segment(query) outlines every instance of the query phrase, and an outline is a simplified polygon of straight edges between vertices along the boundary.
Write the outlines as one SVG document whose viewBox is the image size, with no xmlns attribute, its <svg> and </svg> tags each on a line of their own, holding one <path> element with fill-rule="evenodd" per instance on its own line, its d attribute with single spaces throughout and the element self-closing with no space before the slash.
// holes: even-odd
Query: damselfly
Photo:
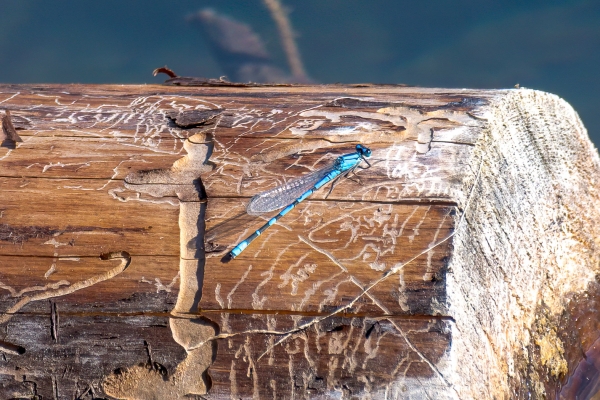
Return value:
<svg viewBox="0 0 600 400">
<path fill-rule="evenodd" d="M 247 214 L 259 214 L 276 210 L 285 207 L 281 212 L 269 220 L 261 227 L 231 250 L 221 261 L 228 262 L 236 257 L 254 240 L 266 230 L 294 208 L 301 202 L 310 196 L 317 190 L 345 173 L 353 172 L 363 160 L 370 167 L 369 162 L 365 159 L 371 156 L 371 150 L 359 143 L 356 147 L 356 152 L 340 156 L 335 160 L 333 164 L 306 175 L 275 188 L 255 195 L 250 201 L 247 207 Z"/>
</svg>

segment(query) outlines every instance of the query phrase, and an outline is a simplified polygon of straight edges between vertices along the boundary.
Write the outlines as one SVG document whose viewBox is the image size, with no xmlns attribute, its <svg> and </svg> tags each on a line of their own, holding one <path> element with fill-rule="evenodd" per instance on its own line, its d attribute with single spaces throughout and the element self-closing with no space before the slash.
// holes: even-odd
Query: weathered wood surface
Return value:
<svg viewBox="0 0 600 400">
<path fill-rule="evenodd" d="M 22 142 L 0 149 L 0 280 L 3 329 L 0 392 L 8 398 L 182 398 L 187 395 L 214 398 L 500 398 L 551 397 L 577 363 L 576 341 L 557 329 L 570 298 L 582 295 L 599 271 L 597 212 L 599 159 L 573 109 L 555 96 L 528 90 L 450 90 L 367 85 L 219 87 L 52 85 L 0 85 L 0 110 L 7 110 Z M 371 167 L 340 181 L 327 199 L 327 189 L 315 193 L 227 265 L 220 262 L 224 253 L 264 221 L 244 215 L 245 204 L 252 195 L 326 165 L 339 155 L 351 152 L 357 142 L 372 148 Z M 124 252 L 103 260 L 97 257 L 110 252 Z"/>
</svg>

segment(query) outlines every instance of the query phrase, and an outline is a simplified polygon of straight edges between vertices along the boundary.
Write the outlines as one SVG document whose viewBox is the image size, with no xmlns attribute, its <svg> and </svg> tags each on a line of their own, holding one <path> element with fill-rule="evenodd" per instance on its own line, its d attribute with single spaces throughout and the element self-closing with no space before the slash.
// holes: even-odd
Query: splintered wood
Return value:
<svg viewBox="0 0 600 400">
<path fill-rule="evenodd" d="M 552 95 L 528 90 L 450 90 L 367 85 L 212 87 L 59 85 L 0 85 L 4 135 L 11 145 L 0 147 L 0 279 L 3 333 L 0 349 L 4 354 L 0 378 L 0 397 L 167 399 L 190 398 L 279 398 L 468 399 L 546 396 L 556 391 L 577 359 L 566 359 L 561 333 L 547 330 L 558 322 L 569 298 L 583 293 L 599 271 L 597 213 L 591 205 L 598 200 L 599 159 L 578 118 L 568 104 Z M 272 216 L 245 213 L 250 197 L 325 167 L 360 143 L 372 150 L 369 164 L 318 191 L 257 238 L 236 259 L 223 264 L 224 255 Z"/>
</svg>

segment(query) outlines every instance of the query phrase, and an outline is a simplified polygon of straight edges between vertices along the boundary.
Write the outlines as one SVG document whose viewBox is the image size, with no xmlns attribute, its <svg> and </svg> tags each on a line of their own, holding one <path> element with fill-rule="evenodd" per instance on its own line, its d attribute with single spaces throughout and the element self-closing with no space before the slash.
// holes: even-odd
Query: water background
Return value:
<svg viewBox="0 0 600 400">
<path fill-rule="evenodd" d="M 516 84 L 557 94 L 567 100 L 578 111 L 596 145 L 600 144 L 600 1 L 504 0 L 448 0 L 426 1 L 375 0 L 281 0 L 291 10 L 290 19 L 298 36 L 297 40 L 307 72 L 315 81 L 323 83 L 344 82 L 402 83 L 421 86 L 485 88 L 510 88 Z M 178 74 L 187 76 L 218 77 L 224 74 L 211 55 L 204 37 L 197 28 L 185 22 L 186 15 L 207 7 L 251 25 L 261 36 L 274 58 L 282 67 L 286 65 L 274 22 L 260 0 L 188 0 L 168 1 L 146 0 L 104 0 L 95 2 L 76 0 L 0 0 L 0 83 L 160 83 L 166 76 L 152 77 L 153 68 L 167 65 Z"/>
</svg>

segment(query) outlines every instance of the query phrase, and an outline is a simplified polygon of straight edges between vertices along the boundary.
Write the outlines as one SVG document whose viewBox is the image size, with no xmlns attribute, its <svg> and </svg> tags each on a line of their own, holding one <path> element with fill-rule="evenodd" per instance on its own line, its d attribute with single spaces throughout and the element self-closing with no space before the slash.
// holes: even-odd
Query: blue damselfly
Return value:
<svg viewBox="0 0 600 400">
<path fill-rule="evenodd" d="M 294 208 L 301 202 L 310 196 L 317 190 L 345 173 L 353 172 L 363 161 L 370 166 L 366 158 L 371 157 L 371 150 L 363 145 L 357 144 L 355 152 L 337 157 L 333 164 L 303 176 L 270 190 L 255 195 L 250 201 L 247 207 L 247 213 L 253 215 L 273 211 L 285 207 L 281 212 L 269 220 L 261 227 L 231 250 L 221 261 L 228 262 L 236 257 L 254 240 L 266 230 Z M 330 191 L 333 189 L 333 182 Z"/>
</svg>

